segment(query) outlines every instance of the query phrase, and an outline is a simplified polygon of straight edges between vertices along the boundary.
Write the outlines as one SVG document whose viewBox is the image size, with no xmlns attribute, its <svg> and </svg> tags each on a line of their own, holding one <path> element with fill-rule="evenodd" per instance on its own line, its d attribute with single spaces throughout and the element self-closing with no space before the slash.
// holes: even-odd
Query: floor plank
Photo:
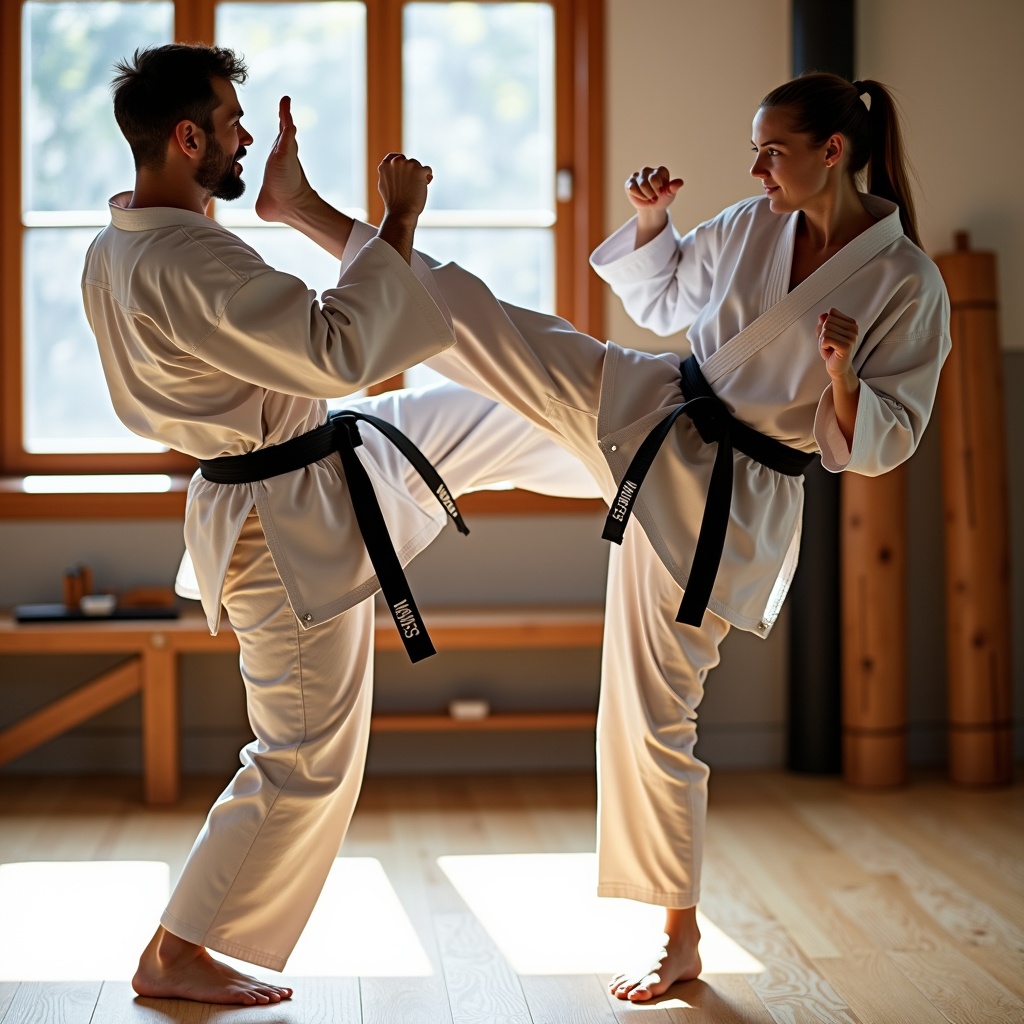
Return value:
<svg viewBox="0 0 1024 1024">
<path fill-rule="evenodd" d="M 616 1018 L 608 1002 L 601 982 L 592 975 L 572 975 L 568 976 L 550 975 L 542 976 L 522 976 L 521 981 L 534 1024 L 616 1024 Z"/>
<path fill-rule="evenodd" d="M 26 982 L 19 986 L 3 1018 L 3 1024 L 78 1024 L 89 1024 L 101 989 L 101 982 Z"/>
<path fill-rule="evenodd" d="M 956 952 L 947 950 L 932 952 L 899 952 L 890 954 L 893 960 L 910 980 L 952 1024 L 992 1024 L 996 1022 L 1024 1022 L 1024 1003 L 975 964 Z"/>
<path fill-rule="evenodd" d="M 833 803 L 804 807 L 802 812 L 820 833 L 828 836 L 873 874 L 894 878 L 905 893 L 938 926 L 939 946 L 963 944 L 970 958 L 984 961 L 994 976 L 1009 981 L 1011 990 L 1015 990 L 1024 972 L 1024 930 L 1010 921 L 998 910 L 961 885 L 958 877 L 950 876 L 919 855 L 899 839 L 872 823 L 854 809 Z M 894 899 L 893 906 L 899 906 L 899 901 Z"/>
<path fill-rule="evenodd" d="M 468 913 L 434 914 L 434 922 L 453 1024 L 530 1024 L 530 1014 L 517 976 L 475 917 Z"/>
<path fill-rule="evenodd" d="M 6 1013 L 12 1002 L 19 986 L 19 982 L 0 982 L 0 1022 L 2 1022 Z"/>
<path fill-rule="evenodd" d="M 176 1024 L 205 1024 L 214 1008 L 188 1000 L 145 999 L 137 996 L 126 981 L 109 981 L 104 983 L 90 1024 L 168 1024 L 172 1021 Z"/>
<path fill-rule="evenodd" d="M 913 984 L 885 952 L 878 951 L 866 954 L 857 954 L 839 959 L 827 959 L 815 961 L 815 966 L 855 1013 L 862 1024 L 948 1024 L 946 1016 Z"/>
<path fill-rule="evenodd" d="M 962 832 L 952 829 L 935 813 L 907 807 L 904 801 L 884 801 L 854 797 L 850 803 L 885 834 L 898 840 L 913 851 L 914 856 L 951 878 L 983 902 L 999 909 L 1000 915 L 1018 928 L 1024 927 L 1024 847 L 1019 848 L 1016 857 L 1007 856 L 986 847 Z"/>
<path fill-rule="evenodd" d="M 675 987 L 669 991 L 669 995 L 676 992 L 694 1008 L 676 1016 L 680 1024 L 757 1024 L 770 1024 L 773 1019 L 767 1008 L 751 987 L 748 979 L 740 975 L 730 974 L 707 974 L 701 978 Z"/>
</svg>

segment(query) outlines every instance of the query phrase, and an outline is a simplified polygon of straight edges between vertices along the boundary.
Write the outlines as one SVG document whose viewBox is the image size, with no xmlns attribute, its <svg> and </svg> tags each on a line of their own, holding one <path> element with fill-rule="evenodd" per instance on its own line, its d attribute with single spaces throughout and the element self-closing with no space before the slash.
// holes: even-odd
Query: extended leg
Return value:
<svg viewBox="0 0 1024 1024">
<path fill-rule="evenodd" d="M 383 418 L 402 430 L 426 455 L 455 495 L 505 484 L 547 495 L 582 498 L 601 498 L 602 490 L 591 471 L 576 457 L 529 421 L 500 403 L 450 382 L 421 389 L 395 391 L 351 403 L 351 408 Z M 418 502 L 433 512 L 438 505 L 405 457 L 371 429 L 362 431 L 364 442 L 388 480 L 401 481 Z"/>
<path fill-rule="evenodd" d="M 616 486 L 597 444 L 597 425 L 606 347 L 560 318 L 500 302 L 481 281 L 453 263 L 435 269 L 433 279 L 451 312 L 458 344 L 426 364 L 460 384 L 509 406 L 582 459 L 610 499 Z"/>
</svg>

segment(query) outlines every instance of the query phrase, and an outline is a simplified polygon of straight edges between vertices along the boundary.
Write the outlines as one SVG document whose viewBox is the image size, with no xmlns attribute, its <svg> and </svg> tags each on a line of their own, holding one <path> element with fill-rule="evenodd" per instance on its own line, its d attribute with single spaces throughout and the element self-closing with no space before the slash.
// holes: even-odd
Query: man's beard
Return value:
<svg viewBox="0 0 1024 1024">
<path fill-rule="evenodd" d="M 228 160 L 222 146 L 211 136 L 207 152 L 196 172 L 196 182 L 215 199 L 230 201 L 239 198 L 245 191 L 245 182 L 234 170 L 235 161 L 246 153 L 242 147 Z"/>
</svg>

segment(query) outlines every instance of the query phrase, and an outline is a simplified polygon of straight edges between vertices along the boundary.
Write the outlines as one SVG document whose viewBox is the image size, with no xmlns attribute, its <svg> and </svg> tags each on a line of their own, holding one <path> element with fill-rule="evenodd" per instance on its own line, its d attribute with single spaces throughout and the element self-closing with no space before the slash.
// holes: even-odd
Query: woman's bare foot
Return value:
<svg viewBox="0 0 1024 1024">
<path fill-rule="evenodd" d="M 639 970 L 616 975 L 609 984 L 610 990 L 617 998 L 637 1002 L 646 1001 L 662 994 L 674 983 L 695 979 L 700 973 L 702 966 L 698 950 L 700 935 L 696 920 L 696 907 L 684 909 L 667 909 L 666 914 L 664 944 L 652 963 Z"/>
<path fill-rule="evenodd" d="M 252 1005 L 275 1003 L 291 998 L 291 988 L 275 986 L 243 974 L 214 959 L 204 947 L 186 941 L 167 931 L 161 925 L 141 956 L 138 969 L 131 984 L 138 995 L 151 998 L 176 998 L 210 1003 Z"/>
</svg>

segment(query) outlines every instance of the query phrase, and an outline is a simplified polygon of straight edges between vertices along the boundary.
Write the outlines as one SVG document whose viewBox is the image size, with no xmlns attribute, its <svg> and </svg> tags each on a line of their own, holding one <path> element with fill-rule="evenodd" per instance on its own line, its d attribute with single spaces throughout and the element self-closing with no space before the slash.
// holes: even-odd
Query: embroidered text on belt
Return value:
<svg viewBox="0 0 1024 1024">
<path fill-rule="evenodd" d="M 328 423 L 290 440 L 245 454 L 199 461 L 202 477 L 213 482 L 233 484 L 255 482 L 302 468 L 337 452 L 343 468 L 358 526 L 383 594 L 411 661 L 416 662 L 435 653 L 392 542 L 371 481 L 354 449 L 363 443 L 357 426 L 360 420 L 372 425 L 397 447 L 419 474 L 462 534 L 469 533 L 458 507 L 437 471 L 411 440 L 391 424 L 375 416 L 347 410 L 330 413 Z"/>
<path fill-rule="evenodd" d="M 733 416 L 707 383 L 693 355 L 681 364 L 684 403 L 653 428 L 640 446 L 626 471 L 605 523 L 603 538 L 621 544 L 628 519 L 644 479 L 657 453 L 678 416 L 683 412 L 690 418 L 705 443 L 717 442 L 718 447 L 714 462 L 702 521 L 686 586 L 676 621 L 696 626 L 700 625 L 709 601 L 722 556 L 730 514 L 733 483 L 733 447 L 763 465 L 784 475 L 799 476 L 813 460 L 814 456 L 788 446 L 755 430 Z"/>
</svg>

